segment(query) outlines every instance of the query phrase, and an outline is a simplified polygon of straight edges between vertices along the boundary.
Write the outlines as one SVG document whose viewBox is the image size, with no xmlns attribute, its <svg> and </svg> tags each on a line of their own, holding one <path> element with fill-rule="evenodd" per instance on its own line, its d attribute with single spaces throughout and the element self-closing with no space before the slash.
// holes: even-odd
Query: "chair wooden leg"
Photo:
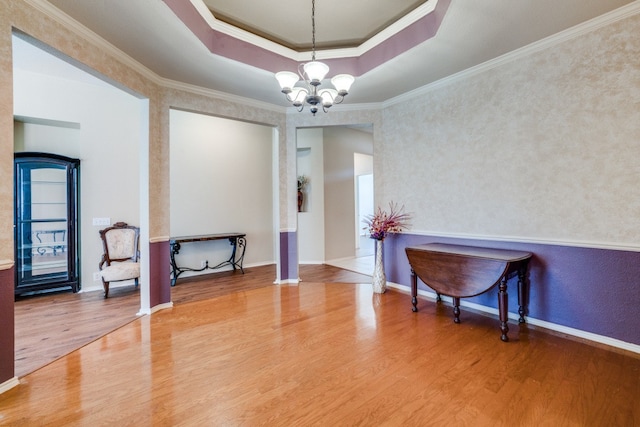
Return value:
<svg viewBox="0 0 640 427">
<path fill-rule="evenodd" d="M 109 282 L 107 282 L 103 280 L 104 296 L 104 298 L 108 298 L 109 290 Z"/>
</svg>

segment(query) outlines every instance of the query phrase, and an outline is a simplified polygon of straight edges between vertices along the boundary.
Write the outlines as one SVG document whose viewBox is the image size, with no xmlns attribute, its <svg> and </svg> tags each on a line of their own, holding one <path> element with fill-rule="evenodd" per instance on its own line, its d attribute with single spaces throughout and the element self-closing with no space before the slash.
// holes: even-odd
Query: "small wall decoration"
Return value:
<svg viewBox="0 0 640 427">
<path fill-rule="evenodd" d="M 309 179 L 310 178 L 305 175 L 301 175 L 297 177 L 298 202 L 297 200 L 298 206 L 298 212 L 302 212 L 303 204 L 304 204 L 305 190 L 306 185 L 309 183 Z"/>
</svg>

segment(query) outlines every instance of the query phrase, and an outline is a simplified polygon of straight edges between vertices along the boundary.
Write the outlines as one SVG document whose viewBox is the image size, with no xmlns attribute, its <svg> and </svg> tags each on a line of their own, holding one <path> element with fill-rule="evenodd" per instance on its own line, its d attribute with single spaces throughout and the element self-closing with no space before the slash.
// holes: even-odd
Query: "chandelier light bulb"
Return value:
<svg viewBox="0 0 640 427">
<path fill-rule="evenodd" d="M 300 77 L 295 73 L 287 71 L 282 71 L 275 74 L 275 76 L 279 83 L 283 93 L 289 93 L 297 82 L 300 80 Z"/>
<path fill-rule="evenodd" d="M 306 75 L 310 83 L 313 85 L 316 83 L 319 85 L 329 71 L 329 67 L 325 64 L 321 62 L 317 61 L 312 61 L 304 64 L 303 68 Z"/>
<path fill-rule="evenodd" d="M 342 96 L 347 95 L 351 86 L 355 80 L 354 76 L 347 74 L 340 74 L 335 76 L 331 80 L 331 82 L 334 86 L 338 93 Z"/>
</svg>

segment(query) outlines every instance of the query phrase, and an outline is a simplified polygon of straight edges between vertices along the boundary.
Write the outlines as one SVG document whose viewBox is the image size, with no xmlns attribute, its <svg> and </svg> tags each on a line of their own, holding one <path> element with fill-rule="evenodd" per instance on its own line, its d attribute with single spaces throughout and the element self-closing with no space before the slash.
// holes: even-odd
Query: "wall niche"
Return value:
<svg viewBox="0 0 640 427">
<path fill-rule="evenodd" d="M 312 173 L 312 147 L 303 147 L 301 148 L 297 148 L 297 170 L 298 192 L 298 213 L 305 213 L 311 211 L 311 202 L 312 188 L 313 184 L 311 179 Z"/>
</svg>

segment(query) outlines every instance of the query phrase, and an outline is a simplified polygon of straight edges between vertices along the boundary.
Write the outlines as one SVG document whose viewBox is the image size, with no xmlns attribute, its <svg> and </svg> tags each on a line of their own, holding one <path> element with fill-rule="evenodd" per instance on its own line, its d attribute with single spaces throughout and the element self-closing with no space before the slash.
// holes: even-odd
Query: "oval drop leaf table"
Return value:
<svg viewBox="0 0 640 427">
<path fill-rule="evenodd" d="M 527 310 L 527 299 L 528 293 L 527 270 L 532 254 L 527 252 L 436 243 L 432 243 L 405 248 L 411 268 L 411 281 L 412 311 L 417 312 L 417 276 L 427 285 L 436 291 L 439 302 L 441 294 L 452 297 L 454 309 L 454 323 L 460 323 L 460 298 L 471 297 L 484 293 L 499 285 L 498 300 L 501 335 L 502 341 L 508 341 L 508 306 L 507 283 L 510 278 L 518 276 L 519 323 L 523 323 Z"/>
</svg>

